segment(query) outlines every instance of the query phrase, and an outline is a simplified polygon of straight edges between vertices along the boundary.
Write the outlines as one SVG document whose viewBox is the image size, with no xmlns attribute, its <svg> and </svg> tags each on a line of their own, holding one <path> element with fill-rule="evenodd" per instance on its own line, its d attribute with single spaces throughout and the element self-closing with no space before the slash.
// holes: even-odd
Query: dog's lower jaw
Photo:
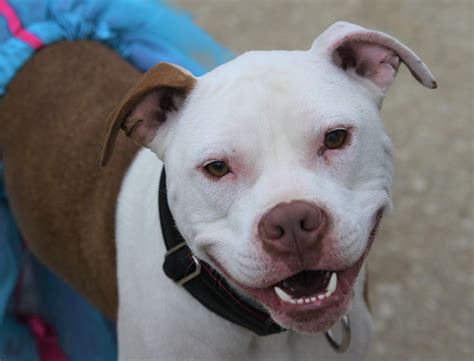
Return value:
<svg viewBox="0 0 474 361">
<path fill-rule="evenodd" d="M 257 361 L 271 359 L 282 361 L 299 360 L 365 360 L 369 349 L 372 331 L 370 315 L 363 301 L 363 269 L 355 286 L 355 294 L 349 314 L 351 320 L 352 338 L 350 349 L 339 357 L 330 346 L 322 333 L 310 335 L 289 331 L 270 336 L 260 337 L 247 330 L 213 314 L 200 304 L 183 288 L 176 285 L 164 275 L 161 267 L 165 251 L 157 209 L 158 183 L 162 165 L 150 151 L 144 149 L 137 156 L 124 180 L 118 203 L 117 216 L 117 258 L 119 289 L 118 340 L 119 346 L 119 360 L 140 359 L 168 360 L 174 361 L 192 358 L 198 360 L 253 360 Z"/>
</svg>

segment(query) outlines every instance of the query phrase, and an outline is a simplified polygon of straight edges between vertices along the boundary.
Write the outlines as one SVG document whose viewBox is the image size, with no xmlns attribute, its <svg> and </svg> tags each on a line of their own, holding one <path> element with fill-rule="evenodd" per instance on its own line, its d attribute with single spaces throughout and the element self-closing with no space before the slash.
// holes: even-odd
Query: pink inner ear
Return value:
<svg viewBox="0 0 474 361">
<path fill-rule="evenodd" d="M 400 59 L 394 51 L 383 46 L 365 41 L 347 41 L 339 46 L 333 53 L 334 61 L 345 70 L 354 69 L 359 76 L 367 78 L 373 82 L 385 93 L 392 84 L 397 73 L 400 63 Z"/>
</svg>

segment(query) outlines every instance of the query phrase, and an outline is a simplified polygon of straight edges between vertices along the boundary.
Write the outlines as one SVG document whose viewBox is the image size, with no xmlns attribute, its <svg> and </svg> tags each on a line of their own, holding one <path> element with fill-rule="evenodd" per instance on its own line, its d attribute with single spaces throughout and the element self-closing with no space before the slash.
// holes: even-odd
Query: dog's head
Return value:
<svg viewBox="0 0 474 361">
<path fill-rule="evenodd" d="M 392 83 L 402 61 L 423 85 L 433 88 L 437 86 L 428 69 L 413 52 L 390 36 L 339 21 L 319 36 L 309 51 L 273 51 L 249 52 L 199 78 L 171 64 L 160 64 L 149 71 L 137 82 L 111 117 L 109 139 L 104 152 L 105 161 L 109 158 L 115 136 L 121 127 L 132 140 L 153 150 L 164 162 L 167 174 L 168 200 L 178 228 L 196 256 L 213 265 L 238 291 L 265 307 L 280 325 L 301 332 L 318 332 L 326 330 L 348 310 L 354 282 L 371 245 L 383 212 L 389 207 L 393 164 L 391 144 L 380 119 L 379 112 L 384 95 Z"/>
</svg>

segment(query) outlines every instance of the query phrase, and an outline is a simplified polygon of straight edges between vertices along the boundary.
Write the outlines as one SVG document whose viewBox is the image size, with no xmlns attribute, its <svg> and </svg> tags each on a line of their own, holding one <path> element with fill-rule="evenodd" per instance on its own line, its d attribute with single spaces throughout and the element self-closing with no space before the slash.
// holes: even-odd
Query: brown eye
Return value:
<svg viewBox="0 0 474 361">
<path fill-rule="evenodd" d="M 344 145 L 347 138 L 347 131 L 344 129 L 336 129 L 326 134 L 324 143 L 327 149 L 336 149 L 340 148 Z"/>
<path fill-rule="evenodd" d="M 230 172 L 230 170 L 226 163 L 222 161 L 213 161 L 209 163 L 204 167 L 208 173 L 209 173 L 213 176 L 220 178 L 224 176 Z"/>
</svg>

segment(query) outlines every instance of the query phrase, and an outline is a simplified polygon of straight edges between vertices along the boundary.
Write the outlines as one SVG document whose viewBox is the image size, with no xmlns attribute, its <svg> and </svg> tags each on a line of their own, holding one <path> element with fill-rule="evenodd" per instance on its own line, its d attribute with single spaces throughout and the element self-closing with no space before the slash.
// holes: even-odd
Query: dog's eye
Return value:
<svg viewBox="0 0 474 361">
<path fill-rule="evenodd" d="M 222 161 L 213 161 L 209 163 L 204 167 L 208 173 L 209 173 L 213 176 L 220 178 L 224 176 L 230 172 L 230 170 L 226 163 Z"/>
<path fill-rule="evenodd" d="M 336 129 L 326 134 L 324 144 L 325 142 L 325 147 L 328 149 L 336 149 L 340 148 L 344 145 L 347 138 L 347 130 L 343 129 Z"/>
</svg>

